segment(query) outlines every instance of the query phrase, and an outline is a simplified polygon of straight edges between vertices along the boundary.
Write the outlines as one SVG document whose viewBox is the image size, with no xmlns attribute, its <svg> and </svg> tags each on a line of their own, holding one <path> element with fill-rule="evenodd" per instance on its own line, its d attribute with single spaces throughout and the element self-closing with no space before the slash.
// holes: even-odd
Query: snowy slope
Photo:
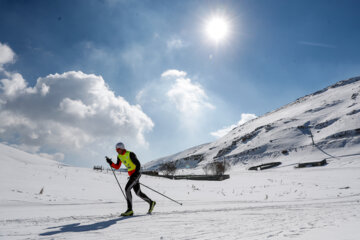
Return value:
<svg viewBox="0 0 360 240">
<path fill-rule="evenodd" d="M 283 107 L 235 128 L 226 135 L 214 142 L 189 149 L 171 156 L 156 160 L 146 164 L 145 169 L 158 169 L 165 161 L 176 161 L 179 168 L 190 167 L 195 167 L 199 172 L 203 166 L 215 160 L 225 160 L 233 164 L 241 164 L 244 168 L 247 163 L 251 165 L 275 161 L 282 161 L 287 164 L 295 163 L 296 155 L 303 155 L 299 162 L 313 161 L 325 159 L 338 160 L 338 151 L 342 155 L 360 154 L 360 76 L 337 83 L 320 91 L 301 98 Z"/>
<path fill-rule="evenodd" d="M 246 240 L 281 239 L 299 239 L 356 240 L 360 233 L 360 155 L 354 155 L 340 160 L 325 167 L 305 169 L 294 169 L 292 165 L 272 170 L 253 172 L 234 167 L 230 172 L 231 178 L 220 182 L 173 180 L 146 176 L 142 176 L 141 182 L 183 203 L 182 207 L 145 188 L 142 190 L 157 202 L 153 215 L 145 215 L 148 205 L 134 196 L 134 205 L 135 217 L 121 219 L 120 214 L 127 206 L 111 172 L 96 172 L 89 169 L 67 166 L 17 150 L 0 143 L 0 239 L 158 239 L 242 239 Z M 116 173 L 120 182 L 123 187 L 127 180 L 127 175 Z M 303 156 L 294 156 L 298 162 Z"/>
</svg>

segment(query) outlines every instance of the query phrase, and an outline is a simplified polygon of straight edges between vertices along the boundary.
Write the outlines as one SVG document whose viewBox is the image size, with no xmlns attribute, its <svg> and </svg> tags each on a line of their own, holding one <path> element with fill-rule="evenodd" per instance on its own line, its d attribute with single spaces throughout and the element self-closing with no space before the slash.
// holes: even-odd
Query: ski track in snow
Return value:
<svg viewBox="0 0 360 240">
<path fill-rule="evenodd" d="M 305 204 L 293 203 L 263 205 L 259 203 L 246 207 L 241 207 L 241 204 L 230 202 L 227 207 L 219 208 L 200 208 L 208 203 L 197 202 L 197 208 L 192 210 L 156 212 L 152 215 L 139 215 L 123 218 L 113 214 L 103 215 L 54 218 L 49 217 L 43 218 L 19 219 L 0 221 L 2 231 L 7 233 L 0 235 L 6 239 L 80 239 L 94 239 L 99 237 L 109 239 L 118 239 L 122 236 L 126 236 L 126 239 L 218 239 L 222 238 L 229 239 L 276 239 L 297 237 L 313 229 L 331 226 L 335 226 L 343 221 L 358 221 L 360 215 L 359 198 L 352 200 L 314 203 L 310 202 Z M 65 206 L 51 206 L 55 208 L 62 208 Z"/>
<path fill-rule="evenodd" d="M 337 226 L 343 222 L 354 222 L 359 221 L 360 211 L 360 193 L 331 198 L 284 201 L 225 201 L 184 201 L 184 206 L 175 206 L 167 201 L 159 200 L 156 210 L 152 215 L 144 215 L 147 206 L 138 200 L 134 202 L 139 209 L 135 216 L 126 218 L 119 217 L 120 212 L 114 215 L 114 209 L 118 210 L 119 204 L 115 202 L 46 204 L 38 203 L 14 205 L 25 213 L 27 208 L 34 210 L 45 211 L 51 216 L 43 217 L 19 218 L 0 221 L 1 231 L 0 235 L 1 239 L 93 239 L 97 238 L 110 239 L 118 239 L 124 235 L 128 239 L 250 239 L 294 239 L 314 229 L 320 229 L 326 227 Z M 73 212 L 77 214 L 66 217 L 56 217 L 61 212 Z M 94 211 L 108 214 L 82 215 L 82 212 L 88 213 Z"/>
</svg>

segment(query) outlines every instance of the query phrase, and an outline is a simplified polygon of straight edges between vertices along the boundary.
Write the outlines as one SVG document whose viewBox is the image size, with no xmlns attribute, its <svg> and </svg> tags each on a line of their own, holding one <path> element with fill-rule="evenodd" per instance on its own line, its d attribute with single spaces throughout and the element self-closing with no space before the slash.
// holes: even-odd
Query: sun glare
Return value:
<svg viewBox="0 0 360 240">
<path fill-rule="evenodd" d="M 207 23 L 206 28 L 206 32 L 209 38 L 217 43 L 221 42 L 223 40 L 227 37 L 229 29 L 229 25 L 225 18 L 221 17 L 212 17 Z"/>
</svg>

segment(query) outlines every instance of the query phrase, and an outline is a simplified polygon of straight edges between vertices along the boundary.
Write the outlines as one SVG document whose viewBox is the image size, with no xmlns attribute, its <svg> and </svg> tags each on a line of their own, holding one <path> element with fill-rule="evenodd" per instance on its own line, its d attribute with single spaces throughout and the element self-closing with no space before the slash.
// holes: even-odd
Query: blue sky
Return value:
<svg viewBox="0 0 360 240">
<path fill-rule="evenodd" d="M 0 0 L 0 141 L 40 155 L 51 157 L 77 166 L 90 166 L 102 164 L 104 155 L 115 156 L 114 144 L 121 140 L 145 162 L 177 152 L 196 145 L 216 140 L 215 133 L 240 123 L 254 115 L 260 116 L 299 98 L 341 80 L 360 75 L 360 28 L 359 1 L 307 1 L 284 0 L 210 1 L 139 1 L 114 0 L 89 1 L 10 1 Z M 229 32 L 223 40 L 216 43 L 205 32 L 207 22 L 215 16 L 219 16 L 228 22 Z"/>
</svg>

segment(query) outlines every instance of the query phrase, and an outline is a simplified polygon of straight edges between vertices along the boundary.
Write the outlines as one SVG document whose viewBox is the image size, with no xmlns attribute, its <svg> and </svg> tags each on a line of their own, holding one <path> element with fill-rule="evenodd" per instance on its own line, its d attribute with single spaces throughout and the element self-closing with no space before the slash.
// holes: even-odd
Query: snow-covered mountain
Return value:
<svg viewBox="0 0 360 240">
<path fill-rule="evenodd" d="M 151 170 L 159 169 L 163 163 L 174 160 L 178 168 L 191 168 L 199 171 L 207 164 L 213 161 L 224 160 L 234 165 L 239 164 L 244 166 L 275 161 L 280 161 L 290 164 L 295 162 L 302 162 L 326 159 L 330 161 L 339 159 L 360 152 L 360 76 L 339 82 L 324 89 L 298 99 L 291 103 L 235 128 L 226 135 L 214 142 L 205 144 L 147 163 L 143 168 Z M 295 156 L 301 156 L 300 160 Z"/>
</svg>

